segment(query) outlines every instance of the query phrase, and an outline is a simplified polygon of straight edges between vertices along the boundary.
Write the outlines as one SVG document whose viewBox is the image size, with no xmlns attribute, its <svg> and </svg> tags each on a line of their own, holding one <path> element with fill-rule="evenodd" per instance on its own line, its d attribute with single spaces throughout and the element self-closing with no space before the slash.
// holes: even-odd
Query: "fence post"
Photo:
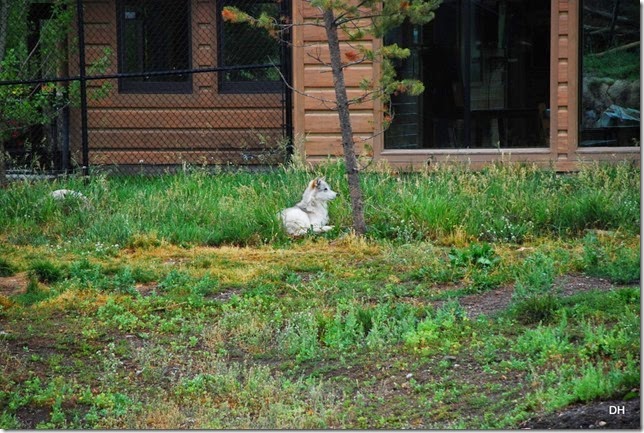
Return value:
<svg viewBox="0 0 644 433">
<path fill-rule="evenodd" d="M 293 107 L 291 85 L 292 87 L 292 68 L 291 53 L 292 55 L 291 44 L 292 35 L 290 28 L 282 35 L 281 46 L 282 44 L 280 67 L 282 76 L 284 77 L 283 91 L 284 131 L 285 136 L 288 140 L 287 149 L 287 158 L 290 158 L 293 153 L 293 115 L 292 111 Z M 288 0 L 283 0 L 280 2 L 281 8 L 280 15 L 287 18 L 291 23 L 292 19 L 292 1 Z"/>
<path fill-rule="evenodd" d="M 82 166 L 83 176 L 89 176 L 89 159 L 88 138 L 87 101 L 85 51 L 84 28 L 84 13 L 82 0 L 77 0 L 76 4 L 77 8 L 77 25 L 78 39 L 79 61 L 80 98 L 81 110 L 81 135 L 82 157 Z"/>
</svg>

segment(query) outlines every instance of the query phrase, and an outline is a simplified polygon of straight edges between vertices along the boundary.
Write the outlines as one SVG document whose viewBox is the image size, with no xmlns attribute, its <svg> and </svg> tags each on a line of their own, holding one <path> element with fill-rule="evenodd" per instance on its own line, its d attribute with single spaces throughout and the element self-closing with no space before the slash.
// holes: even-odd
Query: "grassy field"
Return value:
<svg viewBox="0 0 644 433">
<path fill-rule="evenodd" d="M 563 175 L 531 167 L 499 164 L 477 173 L 455 165 L 417 174 L 373 172 L 363 176 L 369 234 L 363 239 L 351 235 L 349 203 L 341 165 L 326 165 L 313 172 L 287 168 L 265 173 L 206 173 L 199 170 L 153 178 L 94 177 L 87 182 L 77 179 L 13 184 L 0 195 L 0 428 L 165 428 L 519 428 L 538 415 L 600 400 L 626 401 L 640 397 L 640 170 L 624 165 L 586 167 L 580 173 Z M 292 240 L 283 234 L 275 213 L 297 202 L 308 179 L 321 174 L 341 195 L 329 206 L 334 232 Z M 58 187 L 79 190 L 91 200 L 90 209 L 72 200 L 57 204 L 46 195 Z"/>
</svg>

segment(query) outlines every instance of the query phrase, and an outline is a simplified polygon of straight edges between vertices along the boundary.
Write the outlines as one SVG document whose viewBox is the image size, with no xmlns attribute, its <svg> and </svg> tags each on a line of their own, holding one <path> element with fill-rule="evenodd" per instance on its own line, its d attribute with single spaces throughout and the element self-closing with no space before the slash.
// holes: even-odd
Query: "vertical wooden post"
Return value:
<svg viewBox="0 0 644 433">
<path fill-rule="evenodd" d="M 85 52 L 84 25 L 84 13 L 82 0 L 77 0 L 76 4 L 77 8 L 77 25 L 78 39 L 79 61 L 80 98 L 81 108 L 81 135 L 82 157 L 82 166 L 83 176 L 89 176 L 89 160 L 88 137 L 87 101 L 86 59 Z"/>
</svg>

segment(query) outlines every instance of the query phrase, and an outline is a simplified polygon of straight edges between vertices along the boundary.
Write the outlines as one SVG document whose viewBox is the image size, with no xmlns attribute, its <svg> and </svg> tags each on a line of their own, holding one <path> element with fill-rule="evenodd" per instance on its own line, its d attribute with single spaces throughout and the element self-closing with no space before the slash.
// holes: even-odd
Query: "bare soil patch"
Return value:
<svg viewBox="0 0 644 433">
<path fill-rule="evenodd" d="M 0 277 L 0 295 L 7 296 L 11 296 L 19 294 L 24 292 L 29 282 L 27 272 L 23 272 L 12 276 L 6 277 Z"/>
<path fill-rule="evenodd" d="M 229 301 L 234 295 L 238 295 L 242 293 L 242 290 L 238 288 L 226 288 L 218 293 L 205 296 L 205 299 L 210 300 L 216 301 L 225 302 Z"/>
<path fill-rule="evenodd" d="M 640 412 L 640 397 L 627 401 L 615 400 L 595 402 L 587 404 L 573 406 L 549 415 L 539 416 L 522 423 L 521 428 L 528 429 L 641 429 Z"/>
<path fill-rule="evenodd" d="M 45 407 L 35 406 L 26 406 L 17 410 L 16 417 L 24 428 L 29 430 L 35 429 L 37 425 L 50 419 L 50 409 Z"/>
<path fill-rule="evenodd" d="M 459 303 L 467 312 L 469 318 L 474 318 L 480 315 L 492 315 L 505 309 L 509 306 L 514 290 L 514 285 L 509 285 L 493 290 L 478 294 L 464 296 L 458 299 Z M 579 293 L 594 290 L 607 291 L 619 286 L 614 285 L 605 279 L 580 275 L 565 275 L 556 279 L 554 287 L 558 288 L 561 296 L 570 296 Z"/>
<path fill-rule="evenodd" d="M 158 285 L 156 282 L 152 282 L 148 283 L 137 284 L 136 289 L 143 297 L 147 297 L 153 294 L 154 294 L 155 290 L 157 289 Z"/>
</svg>

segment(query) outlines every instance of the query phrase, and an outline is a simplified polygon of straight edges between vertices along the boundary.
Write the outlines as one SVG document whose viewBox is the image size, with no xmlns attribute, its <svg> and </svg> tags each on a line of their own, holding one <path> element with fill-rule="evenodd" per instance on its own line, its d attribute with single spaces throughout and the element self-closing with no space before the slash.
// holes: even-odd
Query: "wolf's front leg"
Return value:
<svg viewBox="0 0 644 433">
<path fill-rule="evenodd" d="M 311 228 L 314 233 L 321 233 L 329 231 L 333 229 L 335 227 L 333 226 L 326 226 L 312 225 Z"/>
</svg>

